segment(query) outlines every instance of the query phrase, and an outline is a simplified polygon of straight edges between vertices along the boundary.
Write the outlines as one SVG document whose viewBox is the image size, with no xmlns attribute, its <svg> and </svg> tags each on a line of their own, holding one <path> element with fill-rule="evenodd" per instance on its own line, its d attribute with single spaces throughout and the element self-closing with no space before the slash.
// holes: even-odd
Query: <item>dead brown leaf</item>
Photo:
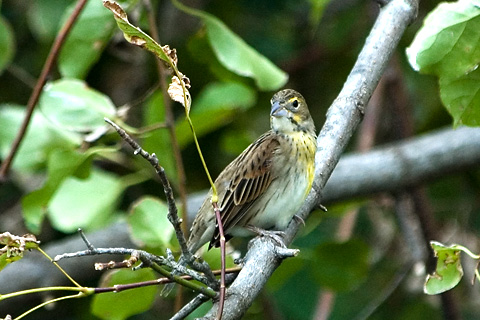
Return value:
<svg viewBox="0 0 480 320">
<path fill-rule="evenodd" d="M 188 88 L 190 88 L 190 82 L 189 78 L 180 73 L 182 77 L 182 81 L 185 87 L 186 100 L 184 97 L 184 90 L 181 83 L 179 78 L 177 76 L 173 76 L 170 84 L 168 89 L 168 93 L 172 100 L 181 103 L 185 107 L 187 114 L 189 114 L 191 101 L 191 97 Z M 185 99 L 187 104 L 185 106 Z"/>
</svg>

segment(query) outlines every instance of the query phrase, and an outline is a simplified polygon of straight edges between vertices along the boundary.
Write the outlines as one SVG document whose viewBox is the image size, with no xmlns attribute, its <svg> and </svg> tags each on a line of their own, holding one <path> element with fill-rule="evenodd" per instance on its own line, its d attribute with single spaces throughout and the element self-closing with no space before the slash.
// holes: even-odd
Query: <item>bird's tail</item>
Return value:
<svg viewBox="0 0 480 320">
<path fill-rule="evenodd" d="M 161 293 L 162 296 L 166 296 L 171 292 L 175 285 L 175 282 L 171 282 L 173 283 L 167 283 L 164 287 Z M 186 266 L 186 260 L 183 255 L 181 255 L 177 263 L 182 266 Z M 181 274 L 181 273 L 176 270 L 173 270 L 171 274 L 177 276 Z"/>
</svg>

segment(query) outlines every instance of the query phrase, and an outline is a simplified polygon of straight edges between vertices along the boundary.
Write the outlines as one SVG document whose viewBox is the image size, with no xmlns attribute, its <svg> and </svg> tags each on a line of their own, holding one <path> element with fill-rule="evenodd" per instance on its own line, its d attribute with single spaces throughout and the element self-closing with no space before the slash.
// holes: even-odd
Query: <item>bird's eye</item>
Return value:
<svg viewBox="0 0 480 320">
<path fill-rule="evenodd" d="M 299 104 L 298 100 L 295 99 L 292 103 L 292 104 L 295 109 L 298 108 Z"/>
</svg>

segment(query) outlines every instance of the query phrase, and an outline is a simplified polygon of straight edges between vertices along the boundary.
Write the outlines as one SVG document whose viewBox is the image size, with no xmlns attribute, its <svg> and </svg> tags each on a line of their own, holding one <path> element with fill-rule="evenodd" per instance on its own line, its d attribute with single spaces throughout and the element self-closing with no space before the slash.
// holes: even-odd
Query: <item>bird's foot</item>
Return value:
<svg viewBox="0 0 480 320">
<path fill-rule="evenodd" d="M 253 232 L 259 236 L 262 236 L 271 238 L 278 246 L 282 248 L 286 248 L 285 241 L 284 243 L 285 232 L 281 231 L 275 231 L 262 229 L 258 227 L 250 225 L 249 225 L 245 228 Z"/>
</svg>

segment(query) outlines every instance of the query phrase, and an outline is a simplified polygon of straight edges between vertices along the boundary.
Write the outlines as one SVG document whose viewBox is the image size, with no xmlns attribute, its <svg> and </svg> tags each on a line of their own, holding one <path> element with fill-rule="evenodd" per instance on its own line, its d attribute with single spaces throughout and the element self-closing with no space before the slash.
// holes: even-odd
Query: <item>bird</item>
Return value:
<svg viewBox="0 0 480 320">
<path fill-rule="evenodd" d="M 226 241 L 235 236 L 245 237 L 258 233 L 266 235 L 273 235 L 271 231 L 284 231 L 300 208 L 311 189 L 314 180 L 316 144 L 316 129 L 305 99 L 300 93 L 292 89 L 284 89 L 274 94 L 271 100 L 270 121 L 270 129 L 251 144 L 220 173 L 214 183 L 217 191 L 218 200 L 217 205 L 219 209 Z M 213 193 L 211 188 L 193 221 L 186 247 L 192 254 L 196 254 L 199 249 L 209 241 L 208 249 L 220 246 L 220 233 L 211 201 Z M 167 296 L 173 287 L 173 283 L 165 285 L 161 295 Z M 186 258 L 182 255 L 178 261 L 178 265 L 185 266 Z M 179 271 L 173 270 L 171 275 L 178 275 Z M 278 241 L 280 237 L 272 237 Z M 271 229 L 270 233 L 264 231 Z"/>
<path fill-rule="evenodd" d="M 253 235 L 252 230 L 266 230 L 283 231 L 300 208 L 311 189 L 314 180 L 316 141 L 316 129 L 305 99 L 299 92 L 291 89 L 284 89 L 274 94 L 271 100 L 270 121 L 270 129 L 251 144 L 220 173 L 214 183 L 217 191 L 218 199 L 217 205 L 219 209 L 226 241 L 234 237 L 243 237 Z M 209 241 L 209 248 L 220 246 L 220 234 L 211 200 L 213 192 L 211 188 L 193 221 L 187 244 L 189 251 L 194 254 Z"/>
</svg>

